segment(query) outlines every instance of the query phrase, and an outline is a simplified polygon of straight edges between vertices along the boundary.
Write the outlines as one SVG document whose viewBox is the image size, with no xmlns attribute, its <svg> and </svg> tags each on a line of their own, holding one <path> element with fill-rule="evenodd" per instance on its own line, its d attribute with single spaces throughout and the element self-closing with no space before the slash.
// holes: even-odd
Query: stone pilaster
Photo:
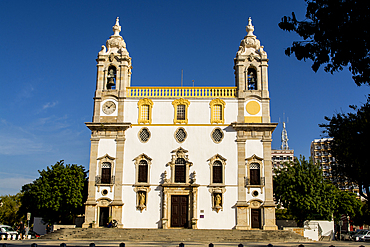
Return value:
<svg viewBox="0 0 370 247">
<path fill-rule="evenodd" d="M 123 169 L 124 163 L 123 165 L 124 157 L 124 147 L 125 139 L 124 135 L 121 135 L 116 138 L 116 159 L 115 174 L 114 195 L 114 199 L 112 203 L 111 202 L 112 211 L 112 215 L 113 219 L 116 219 L 118 223 L 118 227 L 123 227 L 122 216 L 122 212 L 123 208 L 122 208 L 124 204 L 122 200 L 122 196 L 123 190 L 122 192 L 123 176 Z"/>
<path fill-rule="evenodd" d="M 265 201 L 263 205 L 264 209 L 264 222 L 263 229 L 266 230 L 276 230 L 278 229 L 276 225 L 275 216 L 275 206 L 273 195 L 273 187 L 272 172 L 271 149 L 271 131 L 269 135 L 270 136 L 264 136 L 262 140 L 263 145 L 264 161 L 265 186 Z"/>
<path fill-rule="evenodd" d="M 83 225 L 84 228 L 90 227 L 90 223 L 92 225 L 97 221 L 96 216 L 96 206 L 97 204 L 95 196 L 96 187 L 95 186 L 95 180 L 97 165 L 97 161 L 96 159 L 98 151 L 99 138 L 95 137 L 91 137 L 91 142 L 90 158 L 89 171 L 88 193 L 88 195 L 87 202 L 86 200 L 85 207 L 85 221 Z"/>
<path fill-rule="evenodd" d="M 245 161 L 245 157 L 246 139 L 244 135 L 244 131 L 237 131 L 237 145 L 238 171 L 238 200 L 236 205 L 237 209 L 237 220 L 236 229 L 241 230 L 245 230 L 250 229 L 250 225 L 248 223 L 248 204 L 246 201 L 246 195 L 245 182 L 246 174 Z"/>
</svg>

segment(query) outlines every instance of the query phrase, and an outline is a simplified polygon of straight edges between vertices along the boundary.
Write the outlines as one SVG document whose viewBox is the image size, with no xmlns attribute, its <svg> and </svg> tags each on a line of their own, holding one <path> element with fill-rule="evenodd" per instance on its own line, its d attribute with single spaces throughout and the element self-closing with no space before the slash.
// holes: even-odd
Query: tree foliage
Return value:
<svg viewBox="0 0 370 247">
<path fill-rule="evenodd" d="M 297 221 L 298 225 L 302 226 L 305 220 L 331 220 L 334 216 L 336 220 L 340 219 L 341 214 L 346 214 L 352 218 L 356 216 L 358 217 L 362 215 L 361 209 L 362 205 L 361 201 L 352 193 L 340 190 L 333 185 L 330 181 L 326 180 L 323 176 L 322 170 L 319 165 L 314 165 L 312 160 L 308 161 L 303 157 L 290 163 L 286 163 L 285 167 L 275 170 L 274 185 L 274 191 L 275 199 L 285 208 L 278 210 L 277 216 L 281 219 L 293 219 Z"/>
<path fill-rule="evenodd" d="M 319 126 L 325 128 L 324 133 L 333 138 L 331 147 L 331 151 L 336 160 L 336 164 L 332 165 L 332 169 L 335 176 L 340 180 L 353 182 L 359 186 L 360 193 L 369 203 L 370 171 L 370 157 L 368 153 L 369 151 L 370 129 L 370 96 L 369 96 L 366 103 L 362 107 L 350 106 L 350 107 L 357 112 L 347 114 L 339 113 L 330 118 L 329 117 L 325 117 L 328 123 Z"/>
<path fill-rule="evenodd" d="M 322 171 L 319 166 L 314 165 L 312 161 L 307 161 L 303 156 L 298 160 L 296 158 L 294 162 L 288 163 L 284 167 L 275 171 L 274 186 L 274 192 L 276 200 L 285 207 L 301 227 L 305 220 L 331 220 L 336 207 L 335 203 L 337 194 L 332 192 L 337 188 L 323 178 Z"/>
<path fill-rule="evenodd" d="M 15 195 L 8 195 L 0 196 L 0 223 L 3 224 L 12 226 L 14 225 L 21 220 L 24 216 L 19 214 L 19 210 L 21 203 L 20 198 L 21 200 L 21 193 L 19 193 Z"/>
<path fill-rule="evenodd" d="M 353 74 L 353 79 L 357 85 L 366 84 L 370 84 L 370 26 L 366 23 L 370 23 L 370 1 L 362 0 L 304 0 L 307 4 L 306 17 L 304 21 L 298 21 L 293 12 L 291 17 L 284 16 L 279 24 L 280 28 L 286 31 L 292 31 L 298 34 L 303 40 L 293 42 L 291 47 L 287 48 L 285 52 L 288 56 L 294 54 L 298 60 L 309 59 L 313 61 L 312 69 L 316 72 L 324 64 L 324 70 L 331 73 L 343 70 L 344 67 L 348 66 L 349 71 Z"/>
<path fill-rule="evenodd" d="M 35 180 L 31 184 L 27 184 L 22 187 L 22 191 L 24 194 L 22 198 L 22 212 L 28 211 L 32 213 L 33 216 L 41 216 L 45 222 L 54 222 L 66 224 L 72 223 L 73 218 L 75 215 L 83 213 L 83 203 L 86 199 L 87 193 L 87 175 L 85 169 L 81 166 L 73 164 L 64 165 L 64 161 L 62 160 L 44 170 L 39 171 L 40 177 Z"/>
</svg>

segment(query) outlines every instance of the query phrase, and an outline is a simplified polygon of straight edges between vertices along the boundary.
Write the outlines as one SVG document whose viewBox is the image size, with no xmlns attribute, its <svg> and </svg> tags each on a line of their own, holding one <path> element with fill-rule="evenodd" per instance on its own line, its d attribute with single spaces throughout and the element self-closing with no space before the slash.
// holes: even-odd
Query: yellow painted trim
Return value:
<svg viewBox="0 0 370 247">
<path fill-rule="evenodd" d="M 183 124 L 187 124 L 188 122 L 188 108 L 190 104 L 190 101 L 186 99 L 181 98 L 173 101 L 172 104 L 174 107 L 174 124 L 178 123 Z M 177 113 L 177 109 L 178 105 L 185 105 L 185 119 L 183 120 L 178 120 Z"/>
<path fill-rule="evenodd" d="M 138 116 L 138 123 L 150 124 L 152 121 L 152 113 L 153 101 L 151 99 L 143 98 L 145 99 L 140 99 L 137 104 L 139 109 Z M 148 105 L 149 106 L 149 110 L 148 115 L 149 113 L 149 119 L 143 119 L 142 112 L 142 108 L 144 105 Z"/>
<path fill-rule="evenodd" d="M 182 126 L 210 126 L 217 127 L 224 126 L 228 126 L 231 124 L 216 124 L 218 125 L 214 124 L 180 124 L 182 125 L 178 124 L 133 124 L 130 126 L 179 126 L 177 127 Z"/>
<path fill-rule="evenodd" d="M 157 98 L 172 98 L 176 97 L 177 98 L 181 97 L 192 98 L 237 98 L 236 92 L 237 88 L 235 87 L 127 87 L 126 90 L 127 97 L 140 98 L 144 97 Z"/>
<path fill-rule="evenodd" d="M 211 113 L 211 117 L 210 122 L 213 123 L 219 123 L 223 124 L 224 122 L 224 110 L 226 103 L 222 100 L 217 98 L 217 99 L 212 100 L 210 103 Z M 214 112 L 215 105 L 221 105 L 221 119 L 215 119 Z"/>
<path fill-rule="evenodd" d="M 256 116 L 245 116 L 244 119 L 245 123 L 262 123 L 262 117 Z"/>
<path fill-rule="evenodd" d="M 246 106 L 246 109 L 248 113 L 252 115 L 257 115 L 255 114 L 259 113 L 261 108 L 259 103 L 255 101 L 249 101 Z"/>
</svg>

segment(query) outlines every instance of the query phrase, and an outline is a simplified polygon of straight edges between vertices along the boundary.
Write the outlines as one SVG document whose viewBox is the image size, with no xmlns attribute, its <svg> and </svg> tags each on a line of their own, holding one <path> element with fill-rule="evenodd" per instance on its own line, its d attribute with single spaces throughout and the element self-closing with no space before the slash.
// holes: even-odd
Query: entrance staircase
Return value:
<svg viewBox="0 0 370 247">
<path fill-rule="evenodd" d="M 293 241 L 298 242 L 307 242 L 309 240 L 291 231 L 275 230 L 277 231 L 259 230 L 220 230 L 190 229 L 129 229 L 107 228 L 77 228 L 73 229 L 60 229 L 52 233 L 50 233 L 41 237 L 42 239 L 63 240 L 92 240 L 123 241 L 135 241 L 148 242 L 152 241 L 159 242 L 209 242 L 244 242 L 248 241 L 253 242 L 289 242 Z"/>
</svg>

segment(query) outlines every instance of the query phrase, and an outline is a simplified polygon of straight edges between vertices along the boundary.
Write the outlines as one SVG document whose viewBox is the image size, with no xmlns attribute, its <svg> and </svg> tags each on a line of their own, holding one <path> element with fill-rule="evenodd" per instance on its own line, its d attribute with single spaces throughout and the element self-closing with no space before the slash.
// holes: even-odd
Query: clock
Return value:
<svg viewBox="0 0 370 247">
<path fill-rule="evenodd" d="M 105 114 L 109 115 L 113 113 L 116 109 L 116 104 L 112 101 L 106 101 L 103 105 L 102 109 Z"/>
</svg>

